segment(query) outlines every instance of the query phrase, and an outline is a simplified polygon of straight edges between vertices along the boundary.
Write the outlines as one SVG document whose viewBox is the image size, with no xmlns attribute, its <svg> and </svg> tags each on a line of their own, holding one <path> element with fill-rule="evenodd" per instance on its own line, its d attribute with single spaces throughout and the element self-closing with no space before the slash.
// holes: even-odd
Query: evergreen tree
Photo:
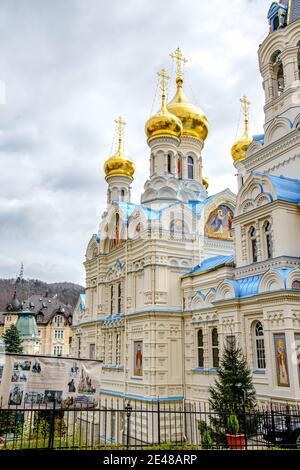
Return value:
<svg viewBox="0 0 300 470">
<path fill-rule="evenodd" d="M 215 424 L 221 425 L 223 428 L 227 428 L 227 419 L 230 413 L 236 414 L 242 428 L 244 428 L 244 420 L 245 412 L 255 409 L 256 403 L 256 394 L 252 379 L 252 375 L 245 358 L 240 348 L 236 348 L 233 343 L 225 348 L 217 378 L 214 385 L 210 387 L 210 397 L 209 401 L 211 408 L 215 414 L 212 420 Z"/>
<path fill-rule="evenodd" d="M 11 325 L 6 331 L 3 335 L 3 339 L 5 344 L 5 351 L 11 353 L 22 353 L 23 349 L 22 344 L 22 340 L 20 336 L 19 332 L 16 326 L 15 325 Z"/>
</svg>

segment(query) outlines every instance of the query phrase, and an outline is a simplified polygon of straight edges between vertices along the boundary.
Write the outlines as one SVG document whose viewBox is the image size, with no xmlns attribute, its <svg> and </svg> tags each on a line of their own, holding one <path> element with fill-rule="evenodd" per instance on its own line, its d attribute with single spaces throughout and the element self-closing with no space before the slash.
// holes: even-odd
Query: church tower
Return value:
<svg viewBox="0 0 300 470">
<path fill-rule="evenodd" d="M 130 202 L 131 194 L 131 188 L 130 186 L 133 180 L 133 176 L 135 171 L 135 167 L 132 161 L 124 156 L 124 128 L 126 124 L 124 120 L 120 117 L 114 122 L 116 123 L 118 140 L 117 149 L 116 153 L 105 162 L 104 169 L 108 186 L 107 199 L 107 203 L 110 204 L 114 201 L 125 202 Z"/>
</svg>

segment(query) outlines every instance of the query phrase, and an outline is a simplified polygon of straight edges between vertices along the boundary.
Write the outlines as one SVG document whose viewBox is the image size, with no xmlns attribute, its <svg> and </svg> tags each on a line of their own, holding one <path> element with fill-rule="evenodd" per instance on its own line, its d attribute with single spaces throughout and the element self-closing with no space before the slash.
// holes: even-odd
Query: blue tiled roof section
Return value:
<svg viewBox="0 0 300 470">
<path fill-rule="evenodd" d="M 156 211 L 143 205 L 140 205 L 131 203 L 119 202 L 115 202 L 122 210 L 124 214 L 126 223 L 134 211 L 135 209 L 139 209 L 144 215 L 147 220 L 154 220 L 159 219 L 160 215 L 160 211 Z"/>
<path fill-rule="evenodd" d="M 279 269 L 274 269 L 274 271 L 278 272 L 281 276 L 284 282 L 284 288 L 286 288 L 286 284 L 287 278 L 289 273 L 295 269 L 296 268 L 277 268 Z"/>
<path fill-rule="evenodd" d="M 253 135 L 253 141 L 257 141 L 263 144 L 264 144 L 265 136 L 264 134 L 259 134 L 261 135 Z"/>
<path fill-rule="evenodd" d="M 252 276 L 245 278 L 244 278 L 237 280 L 228 280 L 229 284 L 230 282 L 233 287 L 235 292 L 235 297 L 238 298 L 248 297 L 254 295 L 258 294 L 259 284 L 262 277 L 262 275 L 255 275 L 257 276 Z"/>
<path fill-rule="evenodd" d="M 226 256 L 221 255 L 213 257 L 212 257 L 205 260 L 200 264 L 194 267 L 192 271 L 189 272 L 185 275 L 197 274 L 203 272 L 205 272 L 209 270 L 214 269 L 225 264 L 229 264 L 234 263 L 234 256 Z"/>
<path fill-rule="evenodd" d="M 296 179 L 287 178 L 282 176 L 277 176 L 264 173 L 260 172 L 253 172 L 256 174 L 263 175 L 269 178 L 276 193 L 278 200 L 282 200 L 288 202 L 296 203 L 300 203 L 300 180 Z"/>
</svg>

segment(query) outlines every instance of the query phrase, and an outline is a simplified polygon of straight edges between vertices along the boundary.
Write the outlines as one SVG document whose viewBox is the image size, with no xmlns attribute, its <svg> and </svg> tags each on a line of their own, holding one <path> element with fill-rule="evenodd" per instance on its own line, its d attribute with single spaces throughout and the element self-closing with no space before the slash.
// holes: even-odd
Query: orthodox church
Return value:
<svg viewBox="0 0 300 470">
<path fill-rule="evenodd" d="M 207 402 L 209 385 L 214 382 L 223 350 L 233 341 L 241 346 L 251 369 L 258 397 L 261 402 L 294 402 L 300 399 L 300 251 L 299 244 L 300 220 L 300 121 L 300 2 L 296 0 L 280 0 L 272 3 L 268 15 L 270 32 L 259 48 L 259 62 L 265 96 L 265 121 L 263 134 L 250 137 L 248 115 L 249 103 L 246 97 L 241 99 L 244 116 L 244 135 L 232 146 L 232 156 L 238 179 L 238 197 L 227 189 L 215 195 L 208 195 L 208 182 L 203 173 L 202 154 L 209 127 L 206 115 L 186 98 L 183 70 L 185 58 L 178 48 L 172 56 L 176 63 L 176 94 L 170 102 L 166 101 L 166 88 L 169 78 L 164 69 L 160 72 L 161 109 L 146 122 L 145 130 L 150 152 L 149 164 L 150 172 L 139 204 L 131 204 L 131 190 L 135 169 L 134 163 L 123 153 L 124 121 L 120 118 L 116 121 L 118 140 L 116 151 L 104 164 L 107 186 L 107 209 L 103 214 L 98 233 L 92 236 L 86 251 L 86 296 L 81 296 L 73 316 L 73 356 L 102 359 L 101 400 L 124 398 L 142 403 L 160 400 L 172 403 L 186 401 Z"/>
</svg>

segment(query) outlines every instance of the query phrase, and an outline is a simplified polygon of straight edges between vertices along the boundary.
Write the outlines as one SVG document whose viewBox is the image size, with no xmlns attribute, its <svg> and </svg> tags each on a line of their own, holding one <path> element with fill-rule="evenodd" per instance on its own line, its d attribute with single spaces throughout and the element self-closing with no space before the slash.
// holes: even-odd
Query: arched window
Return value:
<svg viewBox="0 0 300 470">
<path fill-rule="evenodd" d="M 121 201 L 124 201 L 125 197 L 125 191 L 123 188 L 121 191 Z"/>
<path fill-rule="evenodd" d="M 194 161 L 193 157 L 189 156 L 188 159 L 188 179 L 194 179 Z"/>
<path fill-rule="evenodd" d="M 113 299 L 114 291 L 113 284 L 110 288 L 110 314 L 113 315 Z"/>
<path fill-rule="evenodd" d="M 252 262 L 257 262 L 258 258 L 257 250 L 257 246 L 256 229 L 253 227 L 251 227 L 249 232 L 250 240 L 251 254 L 252 258 Z"/>
<path fill-rule="evenodd" d="M 171 174 L 172 174 L 172 155 L 170 154 L 168 154 L 167 159 L 168 169 L 168 173 Z"/>
<path fill-rule="evenodd" d="M 268 259 L 272 258 L 273 256 L 272 236 L 272 226 L 270 222 L 268 221 L 267 221 L 264 226 L 265 239 L 266 249 L 266 254 Z"/>
<path fill-rule="evenodd" d="M 257 369 L 265 369 L 266 367 L 265 351 L 264 336 L 264 331 L 261 322 L 257 322 L 255 326 L 255 339 L 256 361 L 256 365 Z"/>
<path fill-rule="evenodd" d="M 115 236 L 115 244 L 117 247 L 120 243 L 120 217 L 118 213 L 116 213 L 116 219 Z"/>
<path fill-rule="evenodd" d="M 121 304 L 122 292 L 121 283 L 119 283 L 118 286 L 118 312 L 116 313 L 121 313 Z"/>
<path fill-rule="evenodd" d="M 178 167 L 178 178 L 181 179 L 182 177 L 182 161 L 180 156 L 178 156 L 178 163 L 177 161 Z"/>
<path fill-rule="evenodd" d="M 198 358 L 198 366 L 199 368 L 203 368 L 204 366 L 204 348 L 203 335 L 203 331 L 204 330 L 200 329 L 197 334 L 197 340 Z"/>
<path fill-rule="evenodd" d="M 218 336 L 218 332 L 217 328 L 214 328 L 212 331 L 212 352 L 213 366 L 214 368 L 218 368 L 219 366 L 219 347 Z"/>
<path fill-rule="evenodd" d="M 271 61 L 273 68 L 273 75 L 275 88 L 275 92 L 274 97 L 276 97 L 280 96 L 283 92 L 285 87 L 283 66 L 281 58 L 281 53 L 280 51 L 276 51 L 273 55 Z"/>
</svg>

